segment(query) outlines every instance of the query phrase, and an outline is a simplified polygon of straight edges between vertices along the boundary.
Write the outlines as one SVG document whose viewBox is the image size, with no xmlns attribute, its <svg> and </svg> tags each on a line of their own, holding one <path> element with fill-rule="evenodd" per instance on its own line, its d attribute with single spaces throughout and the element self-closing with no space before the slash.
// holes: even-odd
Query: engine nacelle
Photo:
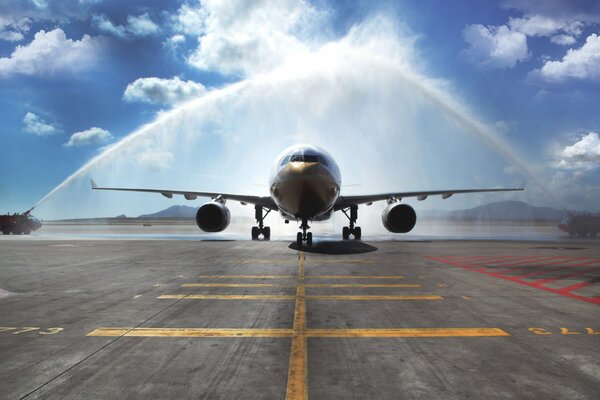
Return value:
<svg viewBox="0 0 600 400">
<path fill-rule="evenodd" d="M 219 232 L 226 229 L 230 222 L 230 210 L 222 203 L 213 201 L 203 205 L 197 210 L 196 219 L 197 224 L 200 229 L 206 232 Z"/>
<path fill-rule="evenodd" d="M 382 215 L 382 221 L 385 228 L 389 231 L 395 233 L 406 233 L 412 230 L 416 223 L 416 213 L 412 207 L 406 204 L 397 204 L 390 204 L 384 211 Z"/>
</svg>

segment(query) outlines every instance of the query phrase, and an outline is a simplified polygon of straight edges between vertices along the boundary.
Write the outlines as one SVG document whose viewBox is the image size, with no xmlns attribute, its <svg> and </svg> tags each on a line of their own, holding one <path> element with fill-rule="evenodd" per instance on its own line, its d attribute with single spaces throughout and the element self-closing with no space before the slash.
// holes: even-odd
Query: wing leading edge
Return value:
<svg viewBox="0 0 600 400">
<path fill-rule="evenodd" d="M 269 209 L 276 210 L 277 208 L 276 204 L 270 196 L 257 196 L 237 194 L 210 192 L 184 191 L 177 190 L 163 189 L 133 188 L 100 187 L 91 179 L 91 183 L 92 189 L 97 190 L 122 191 L 154 193 L 159 193 L 168 198 L 172 198 L 175 195 L 182 195 L 187 200 L 194 200 L 199 197 L 208 197 L 214 200 L 219 199 L 236 201 L 245 204 L 252 204 L 261 206 Z"/>
<path fill-rule="evenodd" d="M 347 196 L 340 196 L 334 205 L 334 209 L 338 210 L 355 205 L 372 203 L 372 202 L 384 200 L 399 200 L 406 197 L 416 197 L 420 201 L 424 200 L 429 196 L 441 195 L 444 200 L 455 194 L 470 193 L 493 192 L 520 191 L 524 190 L 524 186 L 517 188 L 480 189 L 439 190 L 435 191 L 395 192 L 369 195 Z"/>
</svg>

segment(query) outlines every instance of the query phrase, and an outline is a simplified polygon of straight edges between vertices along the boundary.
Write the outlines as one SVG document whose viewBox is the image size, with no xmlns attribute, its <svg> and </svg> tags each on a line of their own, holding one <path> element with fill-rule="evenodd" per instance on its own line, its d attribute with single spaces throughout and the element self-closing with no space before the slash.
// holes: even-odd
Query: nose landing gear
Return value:
<svg viewBox="0 0 600 400">
<path fill-rule="evenodd" d="M 252 227 L 251 232 L 251 236 L 253 240 L 257 240 L 262 233 L 264 240 L 269 240 L 271 232 L 269 226 L 264 226 L 263 222 L 266 217 L 271 211 L 271 209 L 266 209 L 259 205 L 255 205 L 255 216 L 258 226 Z M 263 214 L 263 210 L 266 210 L 266 213 Z"/>
<path fill-rule="evenodd" d="M 308 224 L 306 217 L 302 219 L 302 225 L 301 223 L 300 229 L 302 229 L 302 232 L 298 232 L 297 235 L 296 243 L 298 247 L 302 247 L 303 241 L 306 241 L 307 248 L 312 246 L 312 233 L 307 231 L 310 227 Z"/>
<path fill-rule="evenodd" d="M 343 227 L 342 234 L 343 239 L 346 240 L 350 238 L 348 237 L 352 234 L 356 240 L 361 240 L 361 229 L 359 226 L 355 226 L 355 223 L 358 217 L 358 205 L 354 205 L 342 210 L 342 211 L 346 216 L 349 220 L 349 226 Z"/>
</svg>

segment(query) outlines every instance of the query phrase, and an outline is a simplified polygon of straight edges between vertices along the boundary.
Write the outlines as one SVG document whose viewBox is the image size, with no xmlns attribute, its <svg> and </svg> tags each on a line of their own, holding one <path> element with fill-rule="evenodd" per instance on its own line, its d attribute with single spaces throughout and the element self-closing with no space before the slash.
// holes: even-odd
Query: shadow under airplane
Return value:
<svg viewBox="0 0 600 400">
<path fill-rule="evenodd" d="M 352 254 L 359 254 L 372 252 L 378 250 L 377 248 L 361 241 L 353 240 L 343 240 L 341 241 L 324 241 L 314 242 L 312 247 L 298 246 L 296 242 L 291 243 L 288 247 L 294 250 L 300 250 L 309 253 L 337 255 Z"/>
</svg>

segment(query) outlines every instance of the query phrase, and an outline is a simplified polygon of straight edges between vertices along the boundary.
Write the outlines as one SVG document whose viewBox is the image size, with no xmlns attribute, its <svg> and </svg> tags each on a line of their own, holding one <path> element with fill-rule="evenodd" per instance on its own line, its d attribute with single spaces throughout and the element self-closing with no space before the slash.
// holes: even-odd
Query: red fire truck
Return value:
<svg viewBox="0 0 600 400">
<path fill-rule="evenodd" d="M 8 214 L 0 215 L 0 228 L 1 232 L 5 235 L 12 233 L 16 235 L 25 234 L 29 234 L 33 231 L 39 229 L 42 225 L 40 221 L 31 215 L 27 212 L 22 214 Z"/>
</svg>

